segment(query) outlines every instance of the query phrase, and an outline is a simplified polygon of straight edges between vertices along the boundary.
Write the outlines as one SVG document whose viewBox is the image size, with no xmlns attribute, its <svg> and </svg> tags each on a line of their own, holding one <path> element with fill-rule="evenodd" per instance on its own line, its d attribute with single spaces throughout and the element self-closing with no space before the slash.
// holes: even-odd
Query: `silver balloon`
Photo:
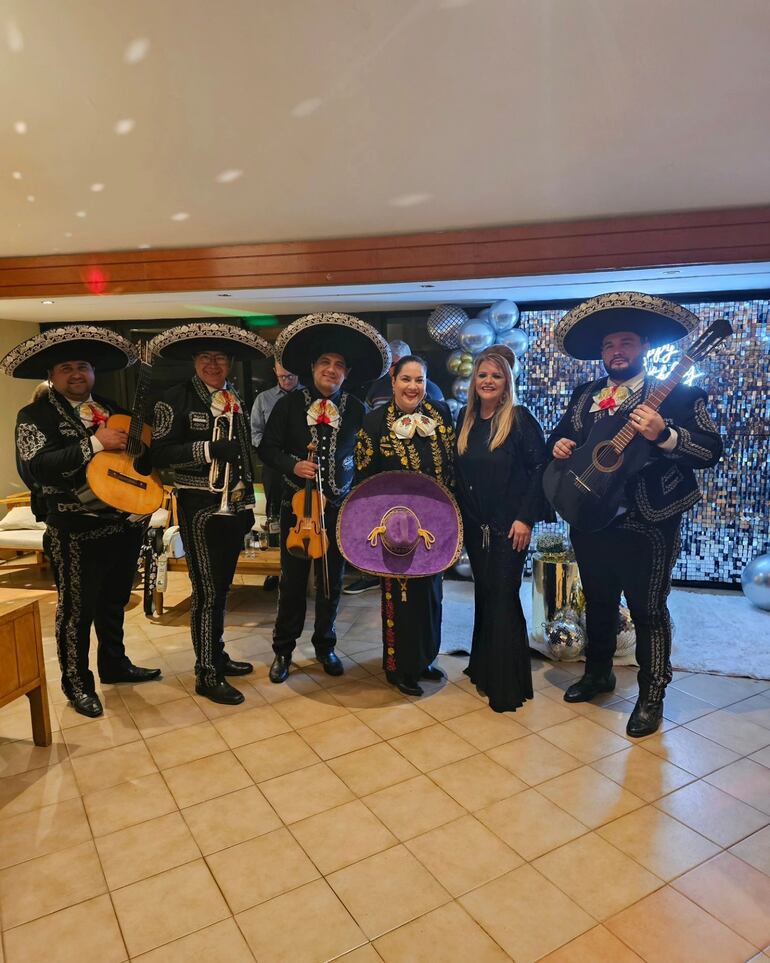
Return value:
<svg viewBox="0 0 770 963">
<path fill-rule="evenodd" d="M 495 333 L 489 323 L 475 319 L 470 319 L 462 328 L 459 334 L 459 339 L 461 347 L 473 354 L 476 354 L 491 346 L 495 340 Z"/>
<path fill-rule="evenodd" d="M 448 398 L 450 399 L 446 399 L 446 403 L 449 408 L 452 415 L 453 420 L 456 422 L 460 411 L 462 407 L 461 403 L 457 399 L 453 398 Z"/>
<path fill-rule="evenodd" d="M 529 340 L 527 333 L 521 328 L 511 328 L 513 329 L 497 334 L 496 343 L 505 345 L 511 349 L 517 357 L 523 356 L 527 351 Z"/>
<path fill-rule="evenodd" d="M 466 377 L 458 377 L 453 382 L 451 390 L 452 396 L 461 404 L 467 404 L 468 392 L 470 385 L 470 378 Z"/>
<path fill-rule="evenodd" d="M 496 332 L 502 332 L 507 331 L 514 327 L 518 322 L 520 317 L 520 312 L 518 306 L 513 302 L 509 300 L 501 300 L 494 303 L 489 309 L 489 322 Z"/>
<path fill-rule="evenodd" d="M 546 648 L 546 654 L 555 661 L 574 661 L 580 658 L 585 648 L 585 635 L 583 629 L 577 621 L 562 619 L 546 622 L 544 628 L 544 636 Z"/>
<path fill-rule="evenodd" d="M 476 316 L 478 320 L 481 320 L 487 323 L 490 323 L 489 318 L 490 308 L 484 308 L 478 312 Z"/>
<path fill-rule="evenodd" d="M 753 559 L 744 569 L 741 578 L 742 589 L 747 599 L 755 606 L 766 611 L 770 611 L 770 553 Z"/>
<path fill-rule="evenodd" d="M 634 624 L 631 618 L 629 609 L 625 606 L 621 605 L 619 609 L 619 618 L 615 654 L 618 656 L 624 656 L 629 654 L 634 651 L 636 643 L 636 633 Z"/>
<path fill-rule="evenodd" d="M 454 567 L 454 572 L 462 578 L 467 579 L 472 579 L 473 577 L 469 558 L 467 550 L 463 547 L 459 558 Z"/>
<path fill-rule="evenodd" d="M 427 327 L 430 337 L 444 347 L 451 350 L 458 348 L 460 343 L 459 338 L 460 331 L 469 319 L 468 315 L 459 305 L 443 304 L 437 306 L 428 318 Z"/>
<path fill-rule="evenodd" d="M 458 349 L 451 352 L 447 358 L 446 365 L 448 372 L 456 375 L 463 359 L 464 353 L 462 349 Z"/>
</svg>

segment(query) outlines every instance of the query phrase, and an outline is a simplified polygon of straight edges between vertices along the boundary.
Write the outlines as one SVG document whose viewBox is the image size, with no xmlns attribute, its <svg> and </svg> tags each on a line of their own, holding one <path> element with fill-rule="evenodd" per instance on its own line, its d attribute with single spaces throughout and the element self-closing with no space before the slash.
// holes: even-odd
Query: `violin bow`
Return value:
<svg viewBox="0 0 770 963">
<path fill-rule="evenodd" d="M 322 544 L 325 535 L 328 543 L 328 537 L 325 518 L 323 488 L 320 462 L 316 459 L 316 483 L 319 500 L 319 515 Z M 330 580 L 328 564 L 328 550 L 324 550 L 321 557 L 323 584 L 324 594 L 327 601 L 330 597 Z"/>
</svg>

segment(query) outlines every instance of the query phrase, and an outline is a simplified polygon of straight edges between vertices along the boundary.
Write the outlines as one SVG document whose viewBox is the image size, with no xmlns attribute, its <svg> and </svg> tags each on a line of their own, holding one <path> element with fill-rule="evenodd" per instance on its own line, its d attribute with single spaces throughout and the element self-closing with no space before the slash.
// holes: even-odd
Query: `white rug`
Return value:
<svg viewBox="0 0 770 963">
<path fill-rule="evenodd" d="M 751 605 L 741 593 L 719 590 L 674 588 L 669 599 L 669 606 L 674 624 L 672 663 L 676 670 L 770 679 L 770 614 Z M 469 648 L 473 621 L 473 583 L 446 580 L 444 584 L 444 612 L 442 630 L 442 651 Z M 531 621 L 531 579 L 524 579 L 521 590 L 522 605 L 529 625 Z"/>
</svg>

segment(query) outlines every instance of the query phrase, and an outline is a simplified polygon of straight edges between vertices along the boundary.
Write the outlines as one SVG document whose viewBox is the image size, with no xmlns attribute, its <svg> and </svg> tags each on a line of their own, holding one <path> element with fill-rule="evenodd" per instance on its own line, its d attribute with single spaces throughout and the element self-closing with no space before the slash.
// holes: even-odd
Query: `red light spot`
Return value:
<svg viewBox="0 0 770 963">
<path fill-rule="evenodd" d="M 108 284 L 108 274 L 100 267 L 93 266 L 86 270 L 84 279 L 85 285 L 89 292 L 94 295 L 101 295 L 106 292 Z"/>
</svg>

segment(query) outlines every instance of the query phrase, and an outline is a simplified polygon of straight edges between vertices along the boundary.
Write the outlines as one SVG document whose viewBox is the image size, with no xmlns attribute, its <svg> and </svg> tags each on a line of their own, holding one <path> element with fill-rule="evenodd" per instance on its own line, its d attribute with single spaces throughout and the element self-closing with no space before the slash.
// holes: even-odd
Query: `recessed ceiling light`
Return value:
<svg viewBox="0 0 770 963">
<path fill-rule="evenodd" d="M 125 118 L 117 121 L 114 126 L 114 132 L 119 135 L 125 135 L 131 132 L 135 126 L 135 121 L 130 118 Z"/>
<path fill-rule="evenodd" d="M 215 176 L 215 181 L 222 184 L 231 183 L 238 179 L 243 175 L 243 171 L 240 169 L 225 169 Z"/>
<path fill-rule="evenodd" d="M 397 196 L 388 201 L 388 205 L 400 208 L 406 208 L 419 205 L 428 201 L 433 197 L 428 193 L 413 193 L 411 194 L 405 194 Z"/>
<path fill-rule="evenodd" d="M 148 38 L 140 37 L 133 40 L 125 47 L 123 58 L 127 64 L 134 64 L 138 63 L 144 59 L 149 51 L 150 47 L 150 42 Z"/>
<path fill-rule="evenodd" d="M 64 235 L 66 238 L 70 238 L 73 236 L 73 232 L 69 231 L 67 232 L 65 232 Z"/>
<path fill-rule="evenodd" d="M 50 299 L 45 299 L 41 301 L 41 304 L 48 305 L 54 304 L 54 301 Z"/>
<path fill-rule="evenodd" d="M 87 212 L 82 210 L 76 212 L 76 216 L 79 218 L 84 218 L 87 216 Z"/>
<path fill-rule="evenodd" d="M 31 194 L 26 196 L 26 200 L 31 203 L 35 203 L 35 196 Z"/>
<path fill-rule="evenodd" d="M 28 129 L 26 122 L 21 120 L 15 122 L 13 126 L 16 133 L 19 134 L 26 134 Z"/>
<path fill-rule="evenodd" d="M 16 180 L 21 180 L 22 178 L 22 173 L 19 171 L 13 171 L 11 177 Z"/>
<path fill-rule="evenodd" d="M 296 104 L 291 111 L 292 116 L 299 118 L 303 118 L 309 116 L 320 108 L 323 102 L 321 98 L 313 97 L 304 100 Z"/>
<path fill-rule="evenodd" d="M 97 182 L 90 185 L 90 190 L 93 192 L 98 193 L 103 191 L 105 186 L 103 183 Z"/>
<path fill-rule="evenodd" d="M 20 53 L 24 48 L 24 40 L 20 29 L 14 20 L 9 20 L 6 24 L 6 39 L 9 50 L 13 53 Z"/>
<path fill-rule="evenodd" d="M 142 243 L 138 245 L 138 249 L 148 249 L 152 246 L 148 243 Z"/>
<path fill-rule="evenodd" d="M 175 213 L 170 217 L 174 221 L 180 222 L 189 219 L 190 215 L 188 212 L 181 211 Z"/>
</svg>

